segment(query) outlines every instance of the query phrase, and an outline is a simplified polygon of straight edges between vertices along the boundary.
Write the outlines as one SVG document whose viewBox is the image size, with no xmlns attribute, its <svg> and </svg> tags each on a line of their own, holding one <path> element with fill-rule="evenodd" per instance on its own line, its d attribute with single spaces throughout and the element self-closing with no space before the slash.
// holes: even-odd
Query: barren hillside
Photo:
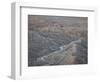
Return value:
<svg viewBox="0 0 100 82">
<path fill-rule="evenodd" d="M 76 64 L 86 64 L 88 60 L 86 59 L 88 58 L 87 51 L 88 48 L 87 43 L 87 32 L 88 34 L 87 27 L 88 19 L 85 17 L 69 17 L 51 16 L 41 16 L 29 15 L 28 18 L 28 65 L 30 66 L 53 65 L 59 65 Z M 66 46 L 70 46 L 71 47 L 67 49 Z M 79 41 L 78 43 L 76 42 Z M 65 49 L 63 48 L 64 47 L 65 47 Z"/>
</svg>

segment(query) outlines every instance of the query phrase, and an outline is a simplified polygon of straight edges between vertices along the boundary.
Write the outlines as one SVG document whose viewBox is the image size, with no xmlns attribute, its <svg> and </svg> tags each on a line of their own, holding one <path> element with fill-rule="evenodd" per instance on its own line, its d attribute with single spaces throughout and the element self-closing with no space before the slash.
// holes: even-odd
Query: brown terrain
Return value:
<svg viewBox="0 0 100 82">
<path fill-rule="evenodd" d="M 87 64 L 88 62 L 88 55 L 87 51 L 88 47 L 87 41 L 88 36 L 87 38 L 88 30 L 87 29 L 88 19 L 85 17 L 76 17 L 52 16 L 41 16 L 29 15 L 28 18 L 28 66 L 37 66 L 54 65 L 64 65 L 81 64 Z"/>
</svg>

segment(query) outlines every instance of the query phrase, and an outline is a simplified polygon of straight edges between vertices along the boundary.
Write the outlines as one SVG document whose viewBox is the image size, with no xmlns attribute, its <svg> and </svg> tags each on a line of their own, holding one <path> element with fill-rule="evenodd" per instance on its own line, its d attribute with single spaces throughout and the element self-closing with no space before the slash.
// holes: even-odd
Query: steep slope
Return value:
<svg viewBox="0 0 100 82">
<path fill-rule="evenodd" d="M 52 16 L 34 15 L 28 15 L 28 66 L 46 65 L 51 65 L 74 64 L 83 64 L 87 63 L 87 50 L 88 28 L 88 18 L 86 17 L 78 17 L 56 16 Z"/>
<path fill-rule="evenodd" d="M 87 62 L 87 50 L 85 46 L 83 46 L 83 43 L 86 42 L 82 39 L 80 39 L 75 41 L 74 41 L 70 43 L 67 45 L 62 46 L 61 45 L 60 50 L 54 52 L 49 54 L 49 55 L 44 56 L 39 58 L 37 58 L 37 63 L 36 61 L 37 65 L 59 65 L 74 64 L 86 64 Z"/>
<path fill-rule="evenodd" d="M 28 55 L 29 53 L 28 57 L 29 63 L 28 61 L 29 65 L 35 65 L 35 62 L 37 58 L 46 55 L 44 54 L 48 54 L 59 49 L 59 45 L 55 43 L 55 42 L 50 39 L 46 38 L 41 35 L 40 34 L 39 32 L 35 31 L 29 31 L 29 32 L 28 36 L 29 34 L 28 41 Z"/>
<path fill-rule="evenodd" d="M 64 33 L 56 32 L 57 33 L 53 32 L 43 32 L 37 31 L 33 30 L 35 31 L 29 30 L 28 35 L 28 55 L 29 53 L 28 58 L 29 62 L 27 63 L 31 66 L 32 65 L 36 65 L 35 61 L 36 61 L 37 58 L 42 56 L 47 55 L 55 51 L 60 50 L 60 46 L 70 43 L 72 41 L 77 39 L 77 37 L 73 38 L 70 37 L 65 35 Z"/>
</svg>

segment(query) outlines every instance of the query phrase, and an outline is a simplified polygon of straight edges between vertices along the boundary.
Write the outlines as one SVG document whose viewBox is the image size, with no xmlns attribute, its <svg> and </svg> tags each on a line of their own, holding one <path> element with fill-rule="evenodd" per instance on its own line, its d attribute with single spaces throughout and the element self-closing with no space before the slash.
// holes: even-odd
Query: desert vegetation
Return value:
<svg viewBox="0 0 100 82">
<path fill-rule="evenodd" d="M 57 16 L 49 16 L 33 15 L 29 15 L 28 18 L 28 66 L 37 66 L 54 65 L 60 65 L 83 64 L 87 64 L 88 62 L 88 52 L 87 54 L 88 46 L 88 35 L 87 37 L 88 31 L 88 18 L 86 17 L 75 17 Z"/>
</svg>

